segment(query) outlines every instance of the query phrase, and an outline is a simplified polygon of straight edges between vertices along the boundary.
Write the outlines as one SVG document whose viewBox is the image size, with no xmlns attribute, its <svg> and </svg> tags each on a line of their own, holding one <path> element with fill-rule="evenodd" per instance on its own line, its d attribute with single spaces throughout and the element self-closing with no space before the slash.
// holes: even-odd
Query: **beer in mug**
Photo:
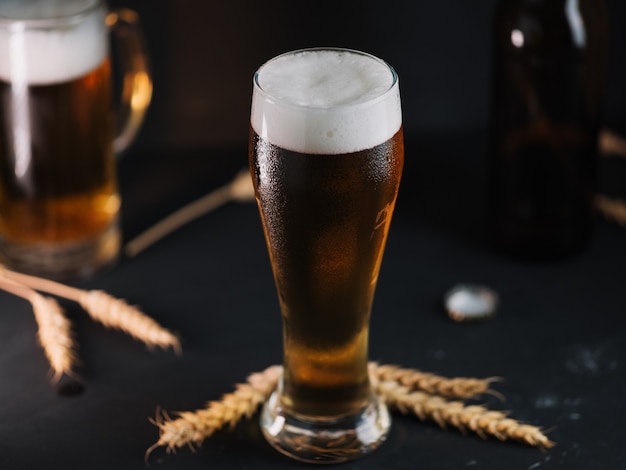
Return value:
<svg viewBox="0 0 626 470">
<path fill-rule="evenodd" d="M 114 128 L 111 89 L 111 66 L 108 50 L 109 33 L 105 19 L 107 12 L 103 3 L 95 0 L 64 2 L 57 0 L 42 0 L 33 2 L 6 2 L 0 6 L 0 260 L 15 269 L 45 276 L 60 278 L 87 274 L 117 257 L 120 241 L 118 219 L 120 200 L 118 193 L 114 152 Z"/>
</svg>

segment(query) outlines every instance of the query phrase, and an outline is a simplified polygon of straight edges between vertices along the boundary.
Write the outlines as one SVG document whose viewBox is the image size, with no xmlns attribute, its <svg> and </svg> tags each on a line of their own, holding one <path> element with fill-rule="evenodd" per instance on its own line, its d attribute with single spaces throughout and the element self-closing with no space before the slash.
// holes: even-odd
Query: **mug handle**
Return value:
<svg viewBox="0 0 626 470">
<path fill-rule="evenodd" d="M 113 44 L 117 46 L 116 52 L 123 74 L 121 85 L 121 97 L 116 114 L 116 134 L 113 144 L 115 154 L 119 155 L 125 151 L 134 140 L 143 121 L 148 107 L 151 101 L 153 88 L 151 72 L 149 68 L 147 50 L 137 13 L 132 10 L 123 8 L 113 10 L 107 14 L 106 23 L 113 38 Z"/>
</svg>

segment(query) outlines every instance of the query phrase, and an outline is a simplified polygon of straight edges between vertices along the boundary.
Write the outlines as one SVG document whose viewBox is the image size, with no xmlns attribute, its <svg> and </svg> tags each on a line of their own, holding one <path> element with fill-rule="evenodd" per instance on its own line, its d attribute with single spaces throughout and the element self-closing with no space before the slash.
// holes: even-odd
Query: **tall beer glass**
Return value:
<svg viewBox="0 0 626 470">
<path fill-rule="evenodd" d="M 135 15 L 127 9 L 109 13 L 102 0 L 1 0 L 0 5 L 0 261 L 15 269 L 48 277 L 65 278 L 87 275 L 116 258 L 120 243 L 118 220 L 120 201 L 118 194 L 114 153 L 126 147 L 134 136 L 151 96 L 151 81 L 147 70 L 145 53 Z M 117 122 L 120 128 L 117 140 L 111 91 L 111 62 L 109 54 L 110 31 L 118 41 L 120 63 L 124 64 L 123 97 L 118 110 L 121 118 Z"/>
<path fill-rule="evenodd" d="M 249 162 L 282 314 L 284 343 L 283 376 L 278 387 L 262 411 L 261 426 L 268 441 L 280 451 L 299 460 L 315 462 L 337 462 L 359 457 L 376 448 L 386 436 L 391 421 L 386 407 L 371 391 L 368 375 L 368 332 L 372 301 L 403 168 L 404 151 L 398 77 L 391 67 L 377 58 L 358 51 L 339 49 L 307 49 L 281 55 L 264 64 L 254 75 L 249 150 Z"/>
</svg>

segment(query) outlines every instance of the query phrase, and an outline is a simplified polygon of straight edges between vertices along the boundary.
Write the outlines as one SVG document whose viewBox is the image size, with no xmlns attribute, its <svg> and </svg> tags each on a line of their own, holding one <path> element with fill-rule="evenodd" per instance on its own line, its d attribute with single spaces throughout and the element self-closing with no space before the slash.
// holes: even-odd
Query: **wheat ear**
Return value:
<svg viewBox="0 0 626 470">
<path fill-rule="evenodd" d="M 626 201 L 619 198 L 612 198 L 602 195 L 596 195 L 594 199 L 594 206 L 603 216 L 623 226 L 626 225 Z"/>
<path fill-rule="evenodd" d="M 395 365 L 382 365 L 374 364 L 374 367 L 370 366 L 370 375 L 381 381 L 393 381 L 413 390 L 420 390 L 428 393 L 447 397 L 470 398 L 483 394 L 490 394 L 498 397 L 502 399 L 502 395 L 498 392 L 490 388 L 491 384 L 500 380 L 498 377 L 494 377 L 482 379 L 465 377 L 453 378 L 447 378 L 431 373 L 413 369 L 402 368 Z"/>
<path fill-rule="evenodd" d="M 613 155 L 621 157 L 626 157 L 626 139 L 625 139 L 616 133 L 607 129 L 605 129 L 600 132 L 599 140 L 598 138 L 600 152 L 605 155 Z"/>
<path fill-rule="evenodd" d="M 160 429 L 160 436 L 158 441 L 146 451 L 146 460 L 155 448 L 165 446 L 168 452 L 175 451 L 178 447 L 198 445 L 215 432 L 227 426 L 233 427 L 242 418 L 251 416 L 262 402 L 264 402 L 275 387 L 282 372 L 282 366 L 270 366 L 261 372 L 252 374 L 247 378 L 247 382 L 237 385 L 235 391 L 224 395 L 220 401 L 212 401 L 208 403 L 206 408 L 190 412 L 179 412 L 177 419 L 171 419 L 166 413 L 159 413 L 152 422 Z"/>
<path fill-rule="evenodd" d="M 511 439 L 526 443 L 539 448 L 548 448 L 554 445 L 537 427 L 524 424 L 509 418 L 502 411 L 490 411 L 480 405 L 468 406 L 459 401 L 449 401 L 442 397 L 415 390 L 394 380 L 378 380 L 397 366 L 381 366 L 373 362 L 369 364 L 372 388 L 392 407 L 405 414 L 413 414 L 423 420 L 432 419 L 444 428 L 450 424 L 463 432 L 472 431 L 485 438 L 491 435 L 503 440 Z M 205 409 L 178 413 L 177 419 L 172 419 L 165 413 L 157 413 L 156 419 L 151 421 L 160 429 L 160 439 L 146 451 L 146 459 L 156 447 L 165 446 L 168 453 L 180 447 L 198 445 L 205 439 L 226 425 L 234 426 L 239 419 L 253 414 L 259 405 L 265 401 L 275 387 L 282 372 L 282 366 L 271 366 L 262 372 L 250 375 L 247 383 L 237 385 L 235 392 L 225 395 L 221 401 L 210 402 Z M 416 370 L 405 369 L 405 373 L 416 374 Z M 480 379 L 461 379 L 471 381 Z"/>
<path fill-rule="evenodd" d="M 43 296 L 34 290 L 12 280 L 0 277 L 0 288 L 14 295 L 24 298 L 31 303 L 38 328 L 38 339 L 51 366 L 53 374 L 53 384 L 59 381 L 63 374 L 73 376 L 72 368 L 75 364 L 74 341 L 72 335 L 70 322 L 64 314 L 59 304 L 52 298 Z"/>
<path fill-rule="evenodd" d="M 92 318 L 107 327 L 123 331 L 151 347 L 155 346 L 163 348 L 171 347 L 177 352 L 181 351 L 180 341 L 178 337 L 160 325 L 154 320 L 135 307 L 128 304 L 123 300 L 114 297 L 101 290 L 92 290 L 88 291 L 79 289 L 46 279 L 15 272 L 5 268 L 1 268 L 0 273 L 4 277 L 34 289 L 62 297 L 79 303 Z"/>
<path fill-rule="evenodd" d="M 151 318 L 143 313 L 137 308 L 128 304 L 123 300 L 114 297 L 101 290 L 92 290 L 90 291 L 82 291 L 76 300 L 88 313 L 92 318 L 107 327 L 121 330 L 151 347 L 155 346 L 165 349 L 170 347 L 180 354 L 182 349 L 179 338 L 168 330 L 164 328 Z"/>
<path fill-rule="evenodd" d="M 462 432 L 472 431 L 483 438 L 493 436 L 503 441 L 508 440 L 514 440 L 544 449 L 551 448 L 555 444 L 547 438 L 540 428 L 517 421 L 508 417 L 503 411 L 491 411 L 480 405 L 472 405 L 468 406 L 459 401 L 449 401 L 442 397 L 432 395 L 419 391 L 414 391 L 407 387 L 392 381 L 383 381 L 375 384 L 375 389 L 383 398 L 387 404 L 404 414 L 413 414 L 422 420 L 433 420 L 440 426 L 444 428 L 449 424 Z"/>
</svg>

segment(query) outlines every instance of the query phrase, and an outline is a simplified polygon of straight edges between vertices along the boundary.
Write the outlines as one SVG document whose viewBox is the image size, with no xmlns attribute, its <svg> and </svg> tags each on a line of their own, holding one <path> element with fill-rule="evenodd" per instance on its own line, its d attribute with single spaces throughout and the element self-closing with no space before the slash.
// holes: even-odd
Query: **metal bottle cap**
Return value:
<svg viewBox="0 0 626 470">
<path fill-rule="evenodd" d="M 485 286 L 469 284 L 460 284 L 455 286 L 446 293 L 444 297 L 444 301 L 448 316 L 453 320 L 461 322 L 477 321 L 484 320 L 493 317 L 496 313 L 499 301 L 498 296 L 493 290 Z"/>
</svg>

